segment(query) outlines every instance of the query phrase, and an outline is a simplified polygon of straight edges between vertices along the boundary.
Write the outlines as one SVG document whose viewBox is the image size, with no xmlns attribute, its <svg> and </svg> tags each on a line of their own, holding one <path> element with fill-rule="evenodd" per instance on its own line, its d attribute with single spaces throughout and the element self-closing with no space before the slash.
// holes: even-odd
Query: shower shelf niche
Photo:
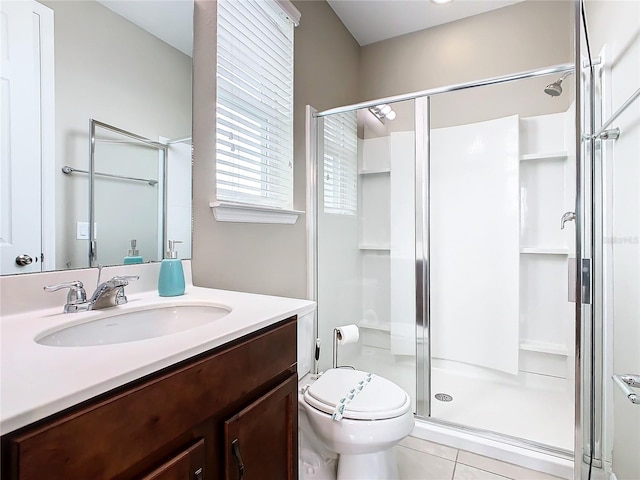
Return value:
<svg viewBox="0 0 640 480">
<path fill-rule="evenodd" d="M 559 151 L 557 152 L 532 153 L 524 154 L 520 155 L 520 161 L 550 160 L 566 160 L 568 157 L 568 151 Z"/>
<path fill-rule="evenodd" d="M 524 246 L 520 248 L 520 254 L 539 254 L 562 255 L 569 255 L 569 249 L 565 247 L 538 247 Z"/>
<path fill-rule="evenodd" d="M 565 345 L 561 344 L 548 343 L 530 342 L 523 342 L 518 346 L 522 350 L 544 353 L 563 356 L 568 356 L 569 353 Z"/>
<path fill-rule="evenodd" d="M 377 251 L 384 252 L 388 252 L 390 251 L 390 247 L 391 246 L 382 244 L 378 245 L 372 244 L 360 244 L 358 247 L 359 250 Z"/>
<path fill-rule="evenodd" d="M 564 212 L 574 209 L 574 179 L 572 143 L 574 134 L 570 127 L 574 111 L 570 108 L 565 112 L 524 118 L 520 118 L 520 153 L 519 157 L 520 193 L 520 305 L 519 366 L 520 370 L 539 375 L 570 379 L 570 356 L 573 352 L 571 340 L 571 304 L 567 302 L 568 295 L 567 276 L 567 260 L 573 249 L 573 226 L 560 230 L 560 219 Z"/>
<path fill-rule="evenodd" d="M 386 174 L 390 174 L 391 171 L 390 168 L 383 168 L 381 169 L 363 169 L 358 172 L 359 175 L 367 175 Z"/>
</svg>

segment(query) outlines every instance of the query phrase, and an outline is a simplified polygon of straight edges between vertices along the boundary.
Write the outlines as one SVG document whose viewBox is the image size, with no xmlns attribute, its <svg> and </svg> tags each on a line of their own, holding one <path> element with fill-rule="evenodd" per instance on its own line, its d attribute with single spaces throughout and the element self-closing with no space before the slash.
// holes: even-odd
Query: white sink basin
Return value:
<svg viewBox="0 0 640 480">
<path fill-rule="evenodd" d="M 130 342 L 168 335 L 194 328 L 218 320 L 231 312 L 230 308 L 215 306 L 179 305 L 181 306 L 165 306 L 143 310 L 118 312 L 108 316 L 62 328 L 51 333 L 46 333 L 36 338 L 36 342 L 43 345 L 61 347 L 92 346 L 105 345 Z"/>
</svg>

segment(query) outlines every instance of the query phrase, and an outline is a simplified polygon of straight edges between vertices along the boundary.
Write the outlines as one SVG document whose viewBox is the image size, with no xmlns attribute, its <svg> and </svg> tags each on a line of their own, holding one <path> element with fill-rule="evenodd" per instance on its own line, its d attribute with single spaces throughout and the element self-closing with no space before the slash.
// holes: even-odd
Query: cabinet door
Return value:
<svg viewBox="0 0 640 480">
<path fill-rule="evenodd" d="M 198 441 L 179 453 L 142 478 L 142 480 L 204 480 L 204 462 L 205 458 L 204 439 Z"/>
<path fill-rule="evenodd" d="M 297 480 L 297 375 L 293 374 L 286 380 L 237 414 L 226 421 L 224 429 L 225 437 L 225 480 L 263 480 L 267 479 L 290 480 Z"/>
</svg>

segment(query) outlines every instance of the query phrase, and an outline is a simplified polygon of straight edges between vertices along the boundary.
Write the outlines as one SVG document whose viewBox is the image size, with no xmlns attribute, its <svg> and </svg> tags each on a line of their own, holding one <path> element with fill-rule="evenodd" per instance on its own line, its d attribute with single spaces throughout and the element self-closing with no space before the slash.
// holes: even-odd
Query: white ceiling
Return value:
<svg viewBox="0 0 640 480">
<path fill-rule="evenodd" d="M 525 0 L 454 0 L 448 4 L 438 5 L 429 0 L 326 0 L 342 22 L 361 46 L 497 9 Z M 186 54 L 192 57 L 193 35 L 193 0 L 143 0 L 133 1 L 111 0 L 98 0 L 101 4 Z"/>
<path fill-rule="evenodd" d="M 454 0 L 450 3 L 439 5 L 429 0 L 327 0 L 329 4 L 355 39 L 361 46 L 464 18 L 493 10 L 517 3 L 524 0 Z"/>
<path fill-rule="evenodd" d="M 193 40 L 193 18 L 194 4 L 193 0 L 155 0 L 133 1 L 111 0 L 98 0 L 102 5 L 166 42 L 187 55 L 192 56 Z"/>
</svg>

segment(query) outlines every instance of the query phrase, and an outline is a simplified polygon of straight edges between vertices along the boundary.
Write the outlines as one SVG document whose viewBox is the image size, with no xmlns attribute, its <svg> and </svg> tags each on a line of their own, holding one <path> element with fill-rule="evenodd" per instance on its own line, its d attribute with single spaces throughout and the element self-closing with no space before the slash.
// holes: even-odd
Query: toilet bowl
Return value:
<svg viewBox="0 0 640 480">
<path fill-rule="evenodd" d="M 394 480 L 398 479 L 397 467 L 391 448 L 410 433 L 414 426 L 414 419 L 409 395 L 394 383 L 382 377 L 361 371 L 348 369 L 330 369 L 299 395 L 300 430 L 302 439 L 300 479 L 309 480 Z M 337 471 L 334 475 L 336 455 L 337 459 Z"/>
</svg>

